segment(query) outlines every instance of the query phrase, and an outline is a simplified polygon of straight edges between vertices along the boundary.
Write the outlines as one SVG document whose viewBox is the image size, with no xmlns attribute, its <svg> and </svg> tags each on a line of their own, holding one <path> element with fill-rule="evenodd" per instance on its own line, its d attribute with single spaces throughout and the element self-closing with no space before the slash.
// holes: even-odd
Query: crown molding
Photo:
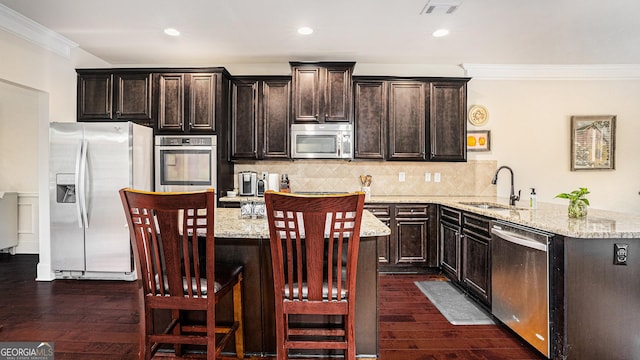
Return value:
<svg viewBox="0 0 640 360">
<path fill-rule="evenodd" d="M 461 64 L 466 76 L 476 79 L 509 80 L 636 80 L 640 79 L 640 64 L 580 65 L 523 65 L 501 64 Z"/>
<path fill-rule="evenodd" d="M 78 44 L 47 28 L 17 12 L 9 8 L 4 5 L 0 4 L 0 28 L 15 35 L 66 58 L 70 58 L 72 48 L 78 47 Z"/>
</svg>

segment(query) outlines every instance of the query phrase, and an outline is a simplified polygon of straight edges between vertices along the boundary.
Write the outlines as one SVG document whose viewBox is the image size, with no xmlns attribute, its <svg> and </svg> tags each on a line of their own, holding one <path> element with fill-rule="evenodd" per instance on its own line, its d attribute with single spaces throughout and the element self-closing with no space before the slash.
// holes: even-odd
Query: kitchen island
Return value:
<svg viewBox="0 0 640 360">
<path fill-rule="evenodd" d="M 266 218 L 241 218 L 240 208 L 217 208 L 215 216 L 215 229 L 216 245 L 215 250 L 216 262 L 230 262 L 244 265 L 243 307 L 244 319 L 245 353 L 254 356 L 274 355 L 276 351 L 275 326 L 275 311 L 268 224 Z M 377 248 L 378 237 L 389 236 L 390 229 L 369 212 L 364 211 L 361 225 L 357 280 L 356 317 L 356 351 L 359 358 L 376 358 L 378 353 L 378 327 L 377 304 L 378 295 Z M 232 305 L 228 298 L 223 300 L 216 315 L 218 320 L 231 321 L 230 311 Z M 328 318 L 327 321 L 336 321 Z"/>
</svg>

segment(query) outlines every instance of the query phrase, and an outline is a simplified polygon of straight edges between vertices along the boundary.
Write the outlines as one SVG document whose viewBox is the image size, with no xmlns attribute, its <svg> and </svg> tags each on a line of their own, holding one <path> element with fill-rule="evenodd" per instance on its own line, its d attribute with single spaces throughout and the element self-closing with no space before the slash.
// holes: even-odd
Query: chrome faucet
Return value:
<svg viewBox="0 0 640 360">
<path fill-rule="evenodd" d="M 497 183 L 498 173 L 503 169 L 508 169 L 511 174 L 511 178 L 510 199 L 509 203 L 511 206 L 515 206 L 515 202 L 520 200 L 520 198 L 521 190 L 518 191 L 518 195 L 516 197 L 514 190 L 514 175 L 513 171 L 510 167 L 506 166 L 502 166 L 497 169 L 497 170 L 491 182 L 491 184 L 496 185 Z"/>
</svg>

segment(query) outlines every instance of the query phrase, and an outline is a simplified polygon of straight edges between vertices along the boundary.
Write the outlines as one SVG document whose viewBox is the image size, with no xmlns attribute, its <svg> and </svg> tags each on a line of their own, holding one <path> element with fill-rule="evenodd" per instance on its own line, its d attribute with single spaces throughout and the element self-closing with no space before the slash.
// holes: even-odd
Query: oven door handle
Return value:
<svg viewBox="0 0 640 360">
<path fill-rule="evenodd" d="M 201 150 L 204 151 L 209 150 L 213 150 L 213 146 L 208 145 L 202 146 L 193 145 L 185 146 L 170 146 L 162 145 L 160 146 L 156 145 L 159 151 L 160 150 L 174 150 L 179 151 Z"/>
<path fill-rule="evenodd" d="M 522 237 L 514 233 L 495 228 L 491 228 L 491 232 L 501 239 L 508 241 L 512 243 L 542 251 L 547 252 L 547 245 L 543 244 L 539 242 Z"/>
</svg>

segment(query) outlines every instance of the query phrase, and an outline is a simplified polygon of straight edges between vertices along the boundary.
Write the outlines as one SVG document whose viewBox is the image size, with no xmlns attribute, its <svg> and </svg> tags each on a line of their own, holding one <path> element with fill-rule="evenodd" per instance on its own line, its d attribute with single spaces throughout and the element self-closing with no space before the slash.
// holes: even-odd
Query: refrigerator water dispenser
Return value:
<svg viewBox="0 0 640 360">
<path fill-rule="evenodd" d="M 76 188 L 74 178 L 74 174 L 57 173 L 56 176 L 56 199 L 57 203 L 76 203 Z"/>
</svg>

